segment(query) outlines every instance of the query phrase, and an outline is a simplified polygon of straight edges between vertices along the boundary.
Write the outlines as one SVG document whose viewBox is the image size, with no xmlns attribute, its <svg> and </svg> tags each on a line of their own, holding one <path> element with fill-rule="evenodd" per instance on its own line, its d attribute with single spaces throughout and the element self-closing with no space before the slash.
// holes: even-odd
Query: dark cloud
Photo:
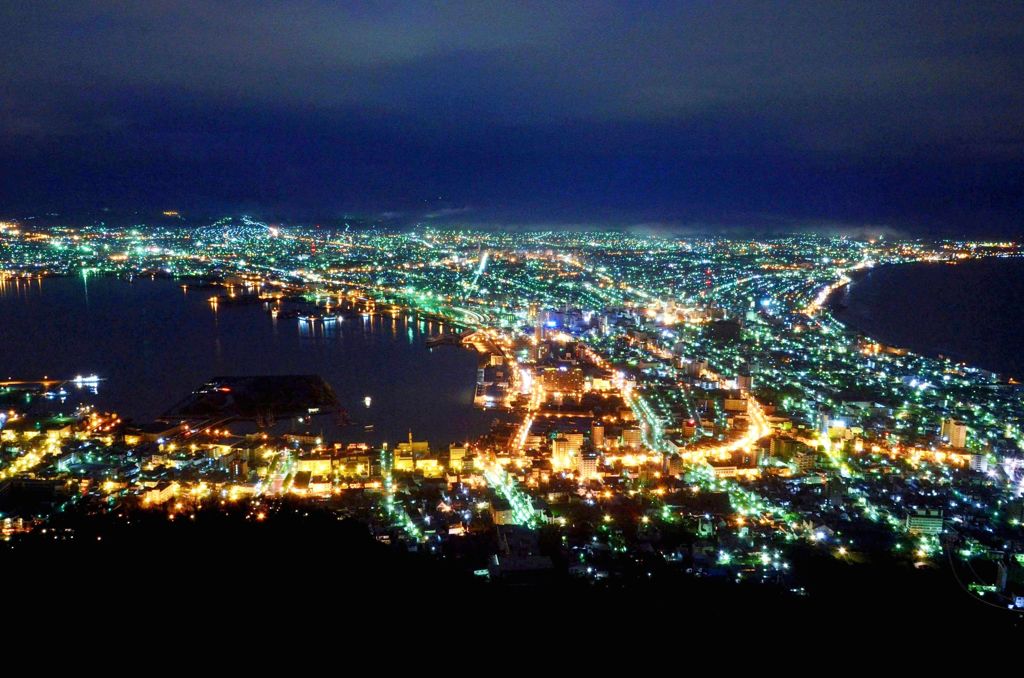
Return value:
<svg viewBox="0 0 1024 678">
<path fill-rule="evenodd" d="M 1024 172 L 1024 5 L 1012 2 L 842 3 L 815 2 L 457 3 L 35 2 L 0 5 L 0 161 L 9 168 L 0 199 L 9 209 L 137 204 L 222 209 L 245 206 L 313 214 L 401 212 L 410 218 L 691 223 L 886 223 L 915 228 L 1006 231 L 1020 229 Z"/>
</svg>

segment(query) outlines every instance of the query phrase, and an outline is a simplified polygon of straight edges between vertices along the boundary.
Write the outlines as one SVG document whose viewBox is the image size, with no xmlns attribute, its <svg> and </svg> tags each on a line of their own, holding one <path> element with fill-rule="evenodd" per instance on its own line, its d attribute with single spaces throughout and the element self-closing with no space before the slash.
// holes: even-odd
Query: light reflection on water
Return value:
<svg viewBox="0 0 1024 678">
<path fill-rule="evenodd" d="M 93 399 L 98 408 L 119 412 L 124 418 L 144 421 L 157 416 L 212 376 L 256 374 L 319 374 L 329 382 L 356 424 L 338 431 L 326 417 L 314 424 L 343 439 L 374 442 L 403 440 L 411 428 L 415 436 L 438 445 L 483 434 L 493 416 L 471 407 L 476 366 L 475 354 L 451 346 L 428 350 L 423 340 L 446 329 L 438 323 L 414 320 L 402 314 L 347 315 L 332 323 L 304 323 L 296 318 L 274 317 L 260 304 L 245 305 L 211 304 L 208 299 L 223 290 L 188 287 L 169 280 L 138 279 L 131 283 L 102 276 L 0 282 L 0 376 L 37 379 L 43 375 L 69 378 L 79 374 L 97 374 L 105 378 Z M 372 397 L 372 408 L 364 407 L 365 397 Z M 373 432 L 364 431 L 365 424 L 373 424 Z"/>
</svg>

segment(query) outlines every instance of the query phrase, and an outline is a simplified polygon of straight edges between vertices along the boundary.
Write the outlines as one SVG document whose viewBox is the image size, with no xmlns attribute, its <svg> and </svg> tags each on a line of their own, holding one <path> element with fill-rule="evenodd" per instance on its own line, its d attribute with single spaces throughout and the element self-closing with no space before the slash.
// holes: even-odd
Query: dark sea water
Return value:
<svg viewBox="0 0 1024 678">
<path fill-rule="evenodd" d="M 371 442 L 404 440 L 410 427 L 416 438 L 439 446 L 484 434 L 494 416 L 472 407 L 477 359 L 473 352 L 449 345 L 428 350 L 423 340 L 444 330 L 438 323 L 392 315 L 346 318 L 333 327 L 318 324 L 311 329 L 296 319 L 272 318 L 261 304 L 212 308 L 207 300 L 217 292 L 209 289 L 184 289 L 173 281 L 144 279 L 131 282 L 95 276 L 0 284 L 0 379 L 38 379 L 44 376 L 66 378 L 94 373 L 104 378 L 90 401 L 127 419 L 145 423 L 164 412 L 213 375 L 318 374 L 330 384 L 356 424 L 344 428 L 314 419 L 314 427 L 328 426 L 329 435 Z M 368 409 L 363 402 L 366 395 L 373 399 Z M 365 423 L 374 425 L 372 433 L 364 430 Z"/>
<path fill-rule="evenodd" d="M 845 323 L 884 343 L 905 347 L 926 355 L 942 355 L 1003 374 L 1024 377 L 1024 258 L 1000 258 L 970 261 L 954 265 L 933 263 L 885 266 L 874 269 L 849 286 L 834 299 L 837 317 Z"/>
</svg>

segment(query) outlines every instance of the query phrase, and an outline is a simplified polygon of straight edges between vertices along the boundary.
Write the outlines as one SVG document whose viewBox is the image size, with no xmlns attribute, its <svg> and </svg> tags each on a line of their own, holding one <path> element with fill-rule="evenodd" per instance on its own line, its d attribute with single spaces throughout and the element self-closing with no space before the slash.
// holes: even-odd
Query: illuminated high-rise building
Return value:
<svg viewBox="0 0 1024 678">
<path fill-rule="evenodd" d="M 967 426 L 965 422 L 951 418 L 943 419 L 941 430 L 941 436 L 948 441 L 949 445 L 956 449 L 963 449 L 966 445 Z"/>
<path fill-rule="evenodd" d="M 593 479 L 597 476 L 598 462 L 598 455 L 592 452 L 586 452 L 581 455 L 578 460 L 578 474 L 581 482 Z"/>
</svg>

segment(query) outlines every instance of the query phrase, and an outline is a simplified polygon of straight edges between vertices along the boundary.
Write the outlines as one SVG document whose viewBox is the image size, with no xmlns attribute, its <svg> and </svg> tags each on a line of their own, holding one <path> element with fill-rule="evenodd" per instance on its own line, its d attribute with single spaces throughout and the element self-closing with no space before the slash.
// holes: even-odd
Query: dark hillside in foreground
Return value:
<svg viewBox="0 0 1024 678">
<path fill-rule="evenodd" d="M 191 519 L 183 514 L 171 522 L 163 513 L 140 511 L 126 519 L 115 514 L 59 517 L 50 527 L 5 544 L 0 552 L 0 568 L 20 583 L 8 610 L 58 603 L 72 593 L 76 601 L 143 600 L 175 614 L 175 600 L 191 600 L 217 606 L 257 605 L 263 614 L 316 612 L 320 608 L 357 610 L 366 605 L 420 613 L 424 605 L 455 605 L 471 614 L 484 610 L 499 610 L 507 621 L 560 617 L 569 611 L 593 613 L 614 626 L 633 620 L 669 619 L 673 629 L 773 628 L 780 624 L 791 630 L 866 630 L 918 634 L 970 627 L 973 632 L 1022 630 L 1020 615 L 986 606 L 958 589 L 948 570 L 913 571 L 895 564 L 849 565 L 808 551 L 794 554 L 793 562 L 811 595 L 801 597 L 763 585 L 742 585 L 665 573 L 646 581 L 602 587 L 566 578 L 535 586 L 510 587 L 491 584 L 457 570 L 442 559 L 404 551 L 374 541 L 362 523 L 296 505 L 257 522 L 243 512 L 204 512 Z"/>
</svg>

